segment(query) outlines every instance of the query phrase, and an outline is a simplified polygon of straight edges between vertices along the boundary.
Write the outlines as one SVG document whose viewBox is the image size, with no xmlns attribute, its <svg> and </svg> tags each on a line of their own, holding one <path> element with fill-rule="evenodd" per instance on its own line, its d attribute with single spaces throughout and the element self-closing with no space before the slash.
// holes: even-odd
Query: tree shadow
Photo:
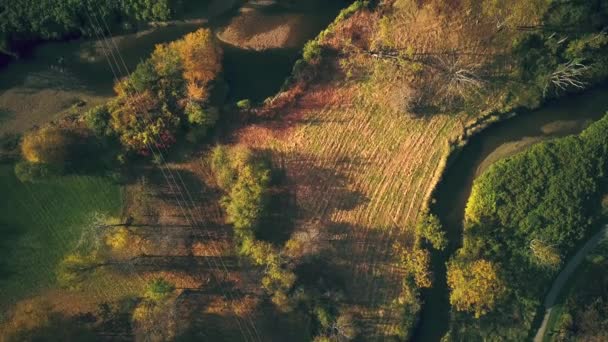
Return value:
<svg viewBox="0 0 608 342">
<path fill-rule="evenodd" d="M 23 235 L 23 231 L 15 227 L 4 222 L 0 221 L 0 237 L 1 235 L 0 244 L 0 279 L 4 280 L 8 280 L 12 276 L 16 275 L 17 271 L 13 269 L 8 265 L 7 261 L 10 260 L 10 247 L 14 245 L 21 235 Z"/>
<path fill-rule="evenodd" d="M 4 122 L 5 121 L 13 119 L 15 116 L 14 112 L 9 109 L 0 107 L 0 123 Z"/>
<path fill-rule="evenodd" d="M 330 160 L 326 162 L 308 158 L 300 155 L 293 155 L 289 157 L 290 159 L 290 176 L 295 187 L 297 187 L 297 197 L 298 202 L 307 201 L 321 211 L 316 213 L 322 216 L 317 218 L 322 220 L 336 211 L 347 211 L 352 210 L 370 200 L 360 191 L 354 188 L 354 182 L 344 171 L 339 171 L 341 166 L 361 166 L 367 162 L 359 158 L 345 156 Z M 310 203 L 312 201 L 317 203 Z"/>
<path fill-rule="evenodd" d="M 294 229 L 297 210 L 293 188 L 289 186 L 289 180 L 285 169 L 281 162 L 277 165 L 273 165 L 272 173 L 271 177 L 272 181 L 265 205 L 264 211 L 256 230 L 256 238 L 274 243 L 280 246 L 284 244 L 290 237 Z"/>
</svg>

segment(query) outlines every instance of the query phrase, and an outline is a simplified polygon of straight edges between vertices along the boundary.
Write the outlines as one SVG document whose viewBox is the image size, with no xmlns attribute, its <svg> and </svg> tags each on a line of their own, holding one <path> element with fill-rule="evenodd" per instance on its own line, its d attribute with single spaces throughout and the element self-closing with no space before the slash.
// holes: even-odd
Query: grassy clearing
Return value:
<svg viewBox="0 0 608 342">
<path fill-rule="evenodd" d="M 2 276 L 0 281 L 1 307 L 53 285 L 55 281 L 55 268 L 60 259 L 74 247 L 81 234 L 82 225 L 93 211 L 97 211 L 115 215 L 119 215 L 122 204 L 121 188 L 107 179 L 89 176 L 68 176 L 46 183 L 24 184 L 17 180 L 13 172 L 13 165 L 4 164 L 0 166 L 0 227 L 2 241 L 0 272 Z"/>
<path fill-rule="evenodd" d="M 348 309 L 358 316 L 362 325 L 362 337 L 380 339 L 398 334 L 402 317 L 398 303 L 401 292 L 402 271 L 393 256 L 392 245 L 398 241 L 407 245 L 412 244 L 414 239 L 413 226 L 437 181 L 449 149 L 448 141 L 455 138 L 459 130 L 460 116 L 438 115 L 421 119 L 409 118 L 368 100 L 365 87 L 350 87 L 339 90 L 339 84 L 311 89 L 300 101 L 300 106 L 286 120 L 294 124 L 286 131 L 274 131 L 261 127 L 247 129 L 241 137 L 241 141 L 272 149 L 278 157 L 277 165 L 285 165 L 290 183 L 295 187 L 299 215 L 296 234 L 320 234 L 319 242 L 326 256 L 338 265 L 347 280 Z"/>
</svg>

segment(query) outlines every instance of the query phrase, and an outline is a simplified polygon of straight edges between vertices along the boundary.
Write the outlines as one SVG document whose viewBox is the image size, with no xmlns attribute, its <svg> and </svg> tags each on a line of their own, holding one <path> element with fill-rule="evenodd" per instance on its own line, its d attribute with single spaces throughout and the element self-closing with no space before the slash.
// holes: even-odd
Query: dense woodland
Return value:
<svg viewBox="0 0 608 342">
<path fill-rule="evenodd" d="M 476 181 L 465 212 L 465 233 L 463 246 L 449 263 L 448 282 L 451 288 L 450 300 L 455 311 L 451 337 L 457 339 L 525 339 L 548 286 L 563 262 L 578 245 L 597 228 L 600 222 L 602 197 L 606 189 L 608 116 L 588 128 L 582 134 L 536 145 L 528 151 L 496 163 Z M 471 316 L 462 315 L 457 311 L 470 312 Z"/>
<path fill-rule="evenodd" d="M 139 0 L 117 1 L 113 0 L 91 1 L 69 0 L 65 1 L 43 0 L 7 0 L 0 4 L 0 53 L 13 54 L 18 54 L 35 42 L 42 40 L 54 40 L 95 35 L 94 27 L 114 27 L 121 24 L 126 28 L 140 22 L 170 19 L 179 9 L 179 1 L 167 0 Z"/>
</svg>

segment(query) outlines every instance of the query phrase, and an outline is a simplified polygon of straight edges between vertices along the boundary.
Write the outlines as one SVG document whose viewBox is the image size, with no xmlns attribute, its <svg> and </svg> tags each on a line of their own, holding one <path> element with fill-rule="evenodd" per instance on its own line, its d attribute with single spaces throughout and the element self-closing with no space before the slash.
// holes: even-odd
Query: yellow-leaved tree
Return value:
<svg viewBox="0 0 608 342">
<path fill-rule="evenodd" d="M 63 164 L 68 156 L 68 150 L 71 140 L 66 132 L 58 128 L 50 127 L 47 127 L 27 133 L 23 138 L 21 148 L 24 159 L 31 163 L 58 164 Z"/>
<path fill-rule="evenodd" d="M 201 29 L 185 36 L 182 40 L 172 43 L 171 47 L 178 51 L 183 64 L 183 76 L 186 82 L 187 94 L 190 99 L 200 101 L 206 101 L 209 95 L 209 85 L 222 70 L 222 50 L 215 42 L 212 32 L 208 29 Z"/>
<path fill-rule="evenodd" d="M 453 260 L 448 264 L 447 281 L 451 290 L 450 295 L 450 302 L 456 310 L 472 312 L 478 318 L 493 310 L 500 299 L 502 299 L 506 292 L 506 287 L 502 279 L 500 278 L 498 266 L 490 261 L 481 259 L 470 262 L 461 262 Z"/>
</svg>

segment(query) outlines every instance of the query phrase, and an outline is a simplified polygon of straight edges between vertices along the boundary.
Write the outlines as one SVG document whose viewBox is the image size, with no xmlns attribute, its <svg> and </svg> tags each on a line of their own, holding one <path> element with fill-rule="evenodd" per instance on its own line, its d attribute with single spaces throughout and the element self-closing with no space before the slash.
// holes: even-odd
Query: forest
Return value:
<svg viewBox="0 0 608 342">
<path fill-rule="evenodd" d="M 121 25 L 128 27 L 140 22 L 169 20 L 179 9 L 179 1 L 167 0 L 139 0 L 117 1 L 85 1 L 75 0 L 65 1 L 43 0 L 8 0 L 0 4 L 0 53 L 12 55 L 17 55 L 25 50 L 33 43 L 44 40 L 55 40 L 85 36 L 93 36 L 94 30 L 91 17 L 102 27 L 107 26 L 114 28 Z"/>
<path fill-rule="evenodd" d="M 604 89 L 608 74 L 608 2 L 600 0 L 524 0 L 230 1 L 129 0 L 125 1 L 9 0 L 0 4 L 0 54 L 13 57 L 0 70 L 0 195 L 0 274 L 0 341 L 70 340 L 165 341 L 521 341 L 533 338 L 544 319 L 544 299 L 555 280 L 589 238 L 603 229 L 607 218 L 608 110 Z M 599 283 L 569 280 L 559 295 L 559 304 L 549 318 L 546 340 L 601 340 L 608 310 Z M 574 274 L 587 279 L 604 268 L 605 243 L 590 252 Z M 547 114 L 539 110 L 563 105 L 573 112 L 532 120 Z M 446 192 L 437 190 L 452 177 L 467 180 Z M 469 177 L 456 167 L 459 162 L 479 171 Z M 441 195 L 452 199 L 450 211 L 440 210 Z M 580 99 L 594 91 L 592 104 Z"/>
<path fill-rule="evenodd" d="M 580 243 L 596 229 L 602 218 L 602 198 L 606 191 L 607 152 L 608 147 L 606 133 L 608 116 L 588 128 L 578 135 L 536 145 L 525 152 L 498 162 L 476 180 L 465 211 L 465 230 L 463 246 L 448 265 L 448 283 L 451 289 L 450 302 L 456 310 L 470 313 L 476 318 L 472 322 L 456 317 L 451 332 L 458 339 L 482 338 L 515 340 L 526 338 L 544 292 L 564 261 Z"/>
</svg>

